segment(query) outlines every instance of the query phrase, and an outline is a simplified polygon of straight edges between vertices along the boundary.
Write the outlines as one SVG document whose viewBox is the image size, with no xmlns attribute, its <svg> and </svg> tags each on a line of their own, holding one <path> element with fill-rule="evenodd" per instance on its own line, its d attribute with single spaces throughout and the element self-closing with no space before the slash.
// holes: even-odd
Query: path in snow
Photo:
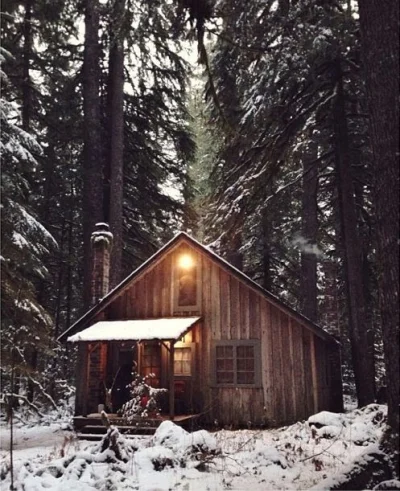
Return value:
<svg viewBox="0 0 400 491">
<path fill-rule="evenodd" d="M 22 450 L 37 447 L 52 447 L 62 445 L 65 438 L 72 434 L 71 432 L 60 429 L 60 425 L 49 425 L 51 426 L 24 428 L 16 428 L 14 431 L 14 450 Z M 8 451 L 10 447 L 10 433 L 9 428 L 2 426 L 0 428 L 0 451 Z"/>
</svg>

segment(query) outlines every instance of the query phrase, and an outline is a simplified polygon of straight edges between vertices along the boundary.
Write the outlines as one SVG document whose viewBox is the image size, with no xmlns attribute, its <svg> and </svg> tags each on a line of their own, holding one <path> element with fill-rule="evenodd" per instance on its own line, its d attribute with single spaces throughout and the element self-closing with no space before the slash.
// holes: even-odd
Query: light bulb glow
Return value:
<svg viewBox="0 0 400 491">
<path fill-rule="evenodd" d="M 193 257 L 188 254 L 182 254 L 179 258 L 178 263 L 180 268 L 185 269 L 190 269 L 194 264 Z"/>
</svg>

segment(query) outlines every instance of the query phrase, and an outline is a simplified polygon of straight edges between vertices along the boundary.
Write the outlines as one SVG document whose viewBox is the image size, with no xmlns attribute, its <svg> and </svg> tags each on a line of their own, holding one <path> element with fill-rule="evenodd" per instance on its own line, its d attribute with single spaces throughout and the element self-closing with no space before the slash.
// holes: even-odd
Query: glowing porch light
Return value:
<svg viewBox="0 0 400 491">
<path fill-rule="evenodd" d="M 193 257 L 188 254 L 182 254 L 179 258 L 178 263 L 179 267 L 183 269 L 189 269 L 193 267 L 194 263 Z"/>
</svg>

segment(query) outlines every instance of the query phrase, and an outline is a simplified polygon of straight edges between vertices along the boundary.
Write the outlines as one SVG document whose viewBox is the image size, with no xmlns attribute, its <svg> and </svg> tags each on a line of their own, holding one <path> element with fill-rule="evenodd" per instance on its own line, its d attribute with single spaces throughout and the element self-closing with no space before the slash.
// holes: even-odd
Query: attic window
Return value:
<svg viewBox="0 0 400 491">
<path fill-rule="evenodd" d="M 185 263 L 185 267 L 180 266 L 178 276 L 178 306 L 182 306 L 184 307 L 189 306 L 196 305 L 197 301 L 197 279 L 196 268 L 194 262 L 190 263 L 192 264 Z M 189 260 L 186 255 L 186 261 L 190 261 Z"/>
<path fill-rule="evenodd" d="M 199 296 L 199 290 L 198 285 L 199 281 L 199 273 L 197 261 L 197 257 L 194 252 L 185 248 L 178 251 L 176 256 L 174 272 L 175 280 L 175 291 L 174 295 L 175 299 L 174 306 L 174 310 L 179 311 L 193 311 L 198 310 Z"/>
</svg>

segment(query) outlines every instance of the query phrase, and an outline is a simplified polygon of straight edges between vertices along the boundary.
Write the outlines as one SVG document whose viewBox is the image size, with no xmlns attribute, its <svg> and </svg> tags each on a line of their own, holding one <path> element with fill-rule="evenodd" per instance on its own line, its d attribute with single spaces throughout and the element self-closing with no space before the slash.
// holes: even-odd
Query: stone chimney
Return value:
<svg viewBox="0 0 400 491">
<path fill-rule="evenodd" d="M 92 305 L 94 305 L 109 292 L 109 288 L 110 255 L 112 246 L 113 236 L 109 229 L 109 225 L 105 223 L 96 223 L 94 231 L 91 236 L 91 242 L 93 258 L 92 291 Z"/>
</svg>

